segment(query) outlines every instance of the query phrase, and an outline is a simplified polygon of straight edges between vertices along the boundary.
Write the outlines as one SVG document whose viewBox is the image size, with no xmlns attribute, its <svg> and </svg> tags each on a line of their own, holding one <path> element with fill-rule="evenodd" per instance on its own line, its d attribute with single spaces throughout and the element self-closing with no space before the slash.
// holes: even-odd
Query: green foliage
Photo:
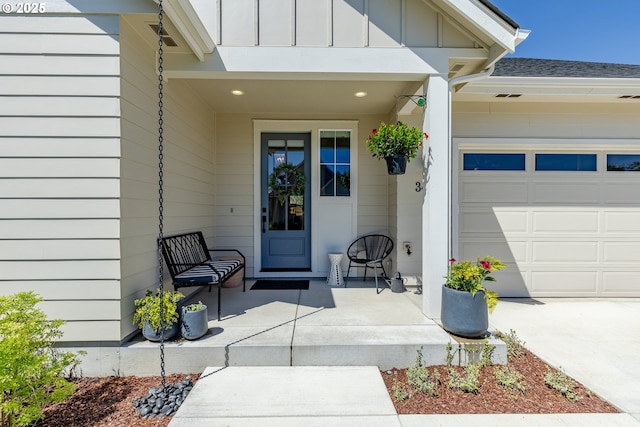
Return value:
<svg viewBox="0 0 640 427">
<path fill-rule="evenodd" d="M 445 363 L 447 366 L 451 366 L 452 363 L 454 358 L 454 354 L 452 350 L 452 345 L 450 341 L 446 343 L 446 349 L 447 355 L 446 353 Z"/>
<path fill-rule="evenodd" d="M 495 369 L 494 374 L 497 382 L 502 386 L 507 389 L 510 395 L 515 396 L 516 391 L 524 394 L 526 391 L 526 385 L 524 380 L 524 376 L 514 368 L 510 366 L 503 366 Z"/>
<path fill-rule="evenodd" d="M 55 349 L 53 341 L 63 335 L 59 328 L 65 323 L 61 320 L 47 320 L 45 313 L 34 306 L 43 299 L 32 292 L 22 292 L 14 295 L 0 297 L 0 426 L 26 426 L 43 417 L 42 410 L 46 405 L 61 401 L 72 395 L 75 390 L 75 385 L 64 378 L 79 362 L 75 354 Z"/>
<path fill-rule="evenodd" d="M 206 309 L 206 305 L 199 301 L 198 303 L 194 303 L 184 306 L 185 311 L 189 312 L 193 312 L 200 311 Z"/>
<path fill-rule="evenodd" d="M 381 159 L 398 154 L 406 154 L 410 160 L 416 157 L 418 150 L 426 136 L 421 130 L 415 127 L 410 127 L 403 122 L 399 122 L 395 125 L 381 122 L 378 129 L 374 129 L 366 141 L 367 147 L 372 153 L 373 157 Z"/>
<path fill-rule="evenodd" d="M 490 345 L 486 341 L 482 347 L 481 355 L 479 363 L 479 366 L 482 367 L 491 366 L 493 363 L 492 356 L 495 350 L 495 345 Z"/>
<path fill-rule="evenodd" d="M 410 395 L 409 391 L 406 385 L 399 382 L 394 377 L 394 381 L 392 387 L 393 398 L 397 401 L 402 401 L 407 399 L 411 396 Z"/>
<path fill-rule="evenodd" d="M 455 369 L 451 367 L 448 371 L 448 379 L 447 383 L 450 389 L 459 389 L 464 392 L 477 394 L 479 391 L 479 382 L 480 366 L 472 364 L 464 367 L 464 375 L 462 375 Z"/>
<path fill-rule="evenodd" d="M 508 334 L 506 334 L 499 332 L 495 335 L 505 342 L 507 346 L 507 355 L 509 359 L 518 359 L 524 356 L 525 342 L 521 341 L 514 330 L 512 328 Z"/>
<path fill-rule="evenodd" d="M 453 258 L 449 260 L 449 264 L 448 273 L 445 277 L 445 286 L 452 289 L 469 292 L 474 296 L 478 292 L 484 292 L 489 312 L 492 312 L 498 301 L 498 296 L 497 292 L 489 290 L 483 286 L 485 281 L 496 281 L 490 274 L 495 271 L 508 267 L 500 261 L 490 256 L 486 256 L 481 260 L 479 256 L 475 262 L 469 260 L 460 262 Z"/>
<path fill-rule="evenodd" d="M 574 392 L 575 385 L 572 379 L 567 376 L 562 370 L 562 367 L 556 370 L 552 370 L 547 367 L 547 372 L 544 378 L 545 384 L 549 387 L 559 392 L 570 401 L 576 401 L 582 398 Z"/>
<path fill-rule="evenodd" d="M 155 295 L 149 290 L 147 290 L 145 297 L 134 301 L 136 309 L 134 313 L 133 323 L 140 328 L 144 327 L 144 323 L 148 321 L 151 327 L 156 333 L 160 331 L 161 325 L 166 329 L 170 328 L 172 324 L 178 321 L 179 317 L 177 309 L 177 301 L 185 296 L 181 293 L 168 290 L 162 292 L 158 289 Z"/>
<path fill-rule="evenodd" d="M 422 364 L 422 353 L 419 349 L 415 365 L 411 367 L 407 370 L 407 378 L 409 385 L 420 392 L 434 396 L 437 394 L 437 385 L 439 378 L 439 371 L 436 375 L 434 372 L 434 379 L 430 376 L 427 367 Z"/>
</svg>

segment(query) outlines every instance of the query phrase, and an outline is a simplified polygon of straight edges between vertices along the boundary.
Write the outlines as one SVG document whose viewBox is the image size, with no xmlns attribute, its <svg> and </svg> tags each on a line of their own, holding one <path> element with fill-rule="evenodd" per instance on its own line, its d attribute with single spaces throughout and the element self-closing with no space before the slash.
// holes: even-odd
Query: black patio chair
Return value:
<svg viewBox="0 0 640 427">
<path fill-rule="evenodd" d="M 349 265 L 347 275 L 347 280 L 345 280 L 345 286 L 346 288 L 351 267 L 365 269 L 363 280 L 366 280 L 367 269 L 371 267 L 374 271 L 377 294 L 381 292 L 378 285 L 378 268 L 382 269 L 383 280 L 389 279 L 383 265 L 383 260 L 389 256 L 393 249 L 394 245 L 390 237 L 379 234 L 372 234 L 363 236 L 355 240 L 349 247 L 347 251 L 347 256 L 349 259 Z"/>
</svg>

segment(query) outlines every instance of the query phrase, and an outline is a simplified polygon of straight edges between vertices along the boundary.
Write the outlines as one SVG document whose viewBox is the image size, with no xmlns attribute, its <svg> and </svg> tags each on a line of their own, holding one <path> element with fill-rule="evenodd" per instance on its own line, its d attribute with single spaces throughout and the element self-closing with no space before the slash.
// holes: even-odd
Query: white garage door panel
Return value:
<svg viewBox="0 0 640 427">
<path fill-rule="evenodd" d="M 640 263 L 640 242 L 604 242 L 603 246 L 604 248 L 604 263 L 626 263 L 631 262 L 636 263 Z"/>
<path fill-rule="evenodd" d="M 500 241 L 483 241 L 473 242 L 467 241 L 461 242 L 462 251 L 460 254 L 460 260 L 475 259 L 479 256 L 491 255 L 505 263 L 509 264 L 518 263 L 525 263 L 527 260 L 527 247 L 528 245 L 526 241 L 519 241 L 509 240 L 508 242 L 503 239 Z"/>
<path fill-rule="evenodd" d="M 598 213 L 594 212 L 562 211 L 558 210 L 550 211 L 542 210 L 545 208 L 532 209 L 533 227 L 533 233 L 598 233 Z"/>
<path fill-rule="evenodd" d="M 569 262 L 596 263 L 598 260 L 598 242 L 591 242 L 581 241 L 577 242 L 555 241 L 536 242 L 534 241 L 532 245 L 533 259 L 533 263 L 552 263 L 563 264 Z"/>
<path fill-rule="evenodd" d="M 604 199 L 605 203 L 618 204 L 624 204 L 637 205 L 638 200 L 640 200 L 640 186 L 638 186 L 637 182 L 617 182 L 613 183 L 605 183 L 603 188 L 604 192 Z"/>
<path fill-rule="evenodd" d="M 640 272 L 603 272 L 603 290 L 607 295 L 618 296 L 640 296 Z"/>
<path fill-rule="evenodd" d="M 604 224 L 605 232 L 624 233 L 640 233 L 640 211 L 633 209 L 627 209 L 629 210 L 607 211 L 604 212 Z"/>
<path fill-rule="evenodd" d="M 533 196 L 533 200 L 538 203 L 561 203 L 566 204 L 593 203 L 597 203 L 599 190 L 597 183 L 592 182 L 572 183 L 563 183 L 557 182 L 548 182 L 534 183 Z"/>
<path fill-rule="evenodd" d="M 587 294 L 596 294 L 597 272 L 593 271 L 589 272 L 570 271 L 572 272 L 562 271 L 533 271 L 531 275 L 531 289 L 533 295 L 538 294 L 551 295 L 555 294 L 564 295 L 568 293 Z"/>
<path fill-rule="evenodd" d="M 497 282 L 488 284 L 505 297 L 535 297 L 554 296 L 573 297 L 588 296 L 640 297 L 640 172 L 606 172 L 606 149 L 577 146 L 570 151 L 596 153 L 598 157 L 598 172 L 534 172 L 534 156 L 536 152 L 549 152 L 549 145 L 537 150 L 530 145 L 525 149 L 505 145 L 499 152 L 525 152 L 527 171 L 461 171 L 458 175 L 458 237 L 456 254 L 461 260 L 474 259 L 478 256 L 492 255 L 506 263 L 509 268 L 496 274 Z M 480 148 L 474 147 L 473 152 L 482 152 Z M 633 153 L 640 153 L 640 146 Z"/>
<path fill-rule="evenodd" d="M 528 187 L 526 182 L 508 182 L 512 179 L 502 181 L 498 175 L 489 187 L 483 182 L 467 182 L 462 184 L 461 189 L 461 194 L 460 201 L 466 203 L 471 203 L 478 202 L 483 203 L 487 200 L 491 200 L 495 203 L 505 202 L 514 203 L 526 203 L 528 198 Z M 484 179 L 490 178 L 485 176 Z"/>
<path fill-rule="evenodd" d="M 502 297 L 520 297 L 529 295 L 529 291 L 526 286 L 528 271 L 519 269 L 512 266 L 510 266 L 506 269 L 498 272 L 492 275 L 496 278 L 496 282 L 487 283 L 487 287 L 497 292 Z"/>
<path fill-rule="evenodd" d="M 505 211 L 495 212 L 491 210 L 484 209 L 482 210 L 471 210 L 461 213 L 461 230 L 470 233 L 488 233 L 495 232 L 510 233 L 527 232 L 527 212 L 521 212 Z"/>
</svg>

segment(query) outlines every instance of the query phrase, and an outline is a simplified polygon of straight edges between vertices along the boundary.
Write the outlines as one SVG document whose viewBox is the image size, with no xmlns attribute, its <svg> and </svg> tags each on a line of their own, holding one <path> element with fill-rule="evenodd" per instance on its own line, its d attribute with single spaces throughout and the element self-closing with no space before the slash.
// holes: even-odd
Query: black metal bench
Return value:
<svg viewBox="0 0 640 427">
<path fill-rule="evenodd" d="M 209 249 L 201 231 L 177 235 L 166 236 L 159 240 L 163 256 L 173 281 L 173 286 L 177 291 L 180 287 L 201 286 L 209 285 L 209 293 L 213 285 L 218 285 L 218 298 L 217 317 L 220 321 L 221 313 L 221 285 L 242 269 L 243 292 L 247 291 L 244 271 L 245 257 L 241 252 L 235 249 Z M 211 252 L 222 253 L 234 253 L 234 257 L 212 259 Z M 235 254 L 239 255 L 241 259 L 235 258 Z"/>
</svg>

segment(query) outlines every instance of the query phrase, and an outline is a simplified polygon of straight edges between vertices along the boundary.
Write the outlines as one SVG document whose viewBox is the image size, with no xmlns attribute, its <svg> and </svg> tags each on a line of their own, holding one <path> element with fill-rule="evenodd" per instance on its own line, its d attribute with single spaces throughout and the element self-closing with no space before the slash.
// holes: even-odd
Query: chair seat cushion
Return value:
<svg viewBox="0 0 640 427">
<path fill-rule="evenodd" d="M 232 259 L 228 260 L 219 260 L 207 261 L 203 264 L 196 266 L 177 275 L 174 280 L 174 283 L 185 284 L 213 284 L 218 283 L 232 272 L 238 269 L 241 265 L 241 261 L 236 259 Z"/>
</svg>

